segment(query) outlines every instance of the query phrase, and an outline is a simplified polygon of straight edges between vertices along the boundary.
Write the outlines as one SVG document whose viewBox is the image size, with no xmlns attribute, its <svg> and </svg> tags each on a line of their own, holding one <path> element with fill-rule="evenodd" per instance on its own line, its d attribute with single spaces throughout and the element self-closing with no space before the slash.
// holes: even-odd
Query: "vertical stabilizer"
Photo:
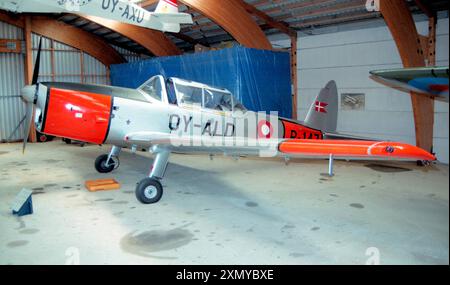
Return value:
<svg viewBox="0 0 450 285">
<path fill-rule="evenodd" d="M 313 102 L 307 115 L 304 123 L 309 127 L 319 130 L 323 132 L 335 132 L 337 127 L 338 105 L 338 96 L 337 87 L 335 81 L 330 81 L 320 92 L 319 94 Z"/>
</svg>

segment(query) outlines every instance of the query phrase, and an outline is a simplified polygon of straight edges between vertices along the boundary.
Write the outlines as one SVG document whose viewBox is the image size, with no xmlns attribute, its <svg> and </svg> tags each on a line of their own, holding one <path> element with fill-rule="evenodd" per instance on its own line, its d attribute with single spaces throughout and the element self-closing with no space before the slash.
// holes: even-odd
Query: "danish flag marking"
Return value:
<svg viewBox="0 0 450 285">
<path fill-rule="evenodd" d="M 328 103 L 317 101 L 315 103 L 315 111 L 318 112 L 323 113 L 327 113 L 326 108 L 328 105 Z"/>
</svg>

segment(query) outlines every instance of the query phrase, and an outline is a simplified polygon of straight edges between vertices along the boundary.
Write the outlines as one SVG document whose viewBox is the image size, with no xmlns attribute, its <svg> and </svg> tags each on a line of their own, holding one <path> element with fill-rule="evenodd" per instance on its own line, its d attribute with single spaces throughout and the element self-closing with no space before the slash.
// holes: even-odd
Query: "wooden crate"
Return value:
<svg viewBox="0 0 450 285">
<path fill-rule="evenodd" d="M 85 182 L 85 185 L 88 190 L 92 192 L 110 190 L 115 190 L 120 189 L 121 185 L 115 180 L 111 178 L 112 179 L 106 179 L 90 180 Z"/>
</svg>

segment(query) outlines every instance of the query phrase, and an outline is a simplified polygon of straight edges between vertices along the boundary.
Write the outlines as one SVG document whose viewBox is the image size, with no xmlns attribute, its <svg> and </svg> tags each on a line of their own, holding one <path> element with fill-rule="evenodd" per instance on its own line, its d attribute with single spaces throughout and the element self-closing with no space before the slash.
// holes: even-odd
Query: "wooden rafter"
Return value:
<svg viewBox="0 0 450 285">
<path fill-rule="evenodd" d="M 90 21 L 107 28 L 132 40 L 138 43 L 152 53 L 157 56 L 164 56 L 179 55 L 183 52 L 168 38 L 162 32 L 133 25 L 119 22 L 103 18 L 92 16 L 84 16 L 84 18 Z"/>
<path fill-rule="evenodd" d="M 180 33 L 166 33 L 168 34 L 190 44 L 194 46 L 198 44 L 200 44 L 204 46 L 210 46 L 208 42 L 205 40 L 198 40 L 191 37 L 187 35 Z"/>
<path fill-rule="evenodd" d="M 254 15 L 262 20 L 268 25 L 271 27 L 276 29 L 290 36 L 295 35 L 296 35 L 297 32 L 289 27 L 289 26 L 276 20 L 268 15 L 266 13 L 259 10 L 255 7 L 249 4 L 242 0 L 234 0 L 239 3 L 244 7 L 246 11 L 253 15 Z"/>
<path fill-rule="evenodd" d="M 435 18 L 436 16 L 436 14 L 429 5 L 430 4 L 422 0 L 414 0 L 416 4 L 422 11 L 423 12 L 430 18 Z"/>
</svg>

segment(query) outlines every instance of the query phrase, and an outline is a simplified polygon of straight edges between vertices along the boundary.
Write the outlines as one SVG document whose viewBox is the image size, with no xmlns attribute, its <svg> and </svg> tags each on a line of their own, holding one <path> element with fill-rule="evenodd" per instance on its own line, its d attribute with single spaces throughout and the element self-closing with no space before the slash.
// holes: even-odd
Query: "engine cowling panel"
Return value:
<svg viewBox="0 0 450 285">
<path fill-rule="evenodd" d="M 102 144 L 106 139 L 108 134 L 112 108 L 113 104 L 113 97 L 109 95 L 99 94 L 94 93 L 56 88 L 51 87 L 47 97 L 47 105 L 45 109 L 43 122 L 41 132 L 51 135 L 97 144 Z"/>
</svg>

